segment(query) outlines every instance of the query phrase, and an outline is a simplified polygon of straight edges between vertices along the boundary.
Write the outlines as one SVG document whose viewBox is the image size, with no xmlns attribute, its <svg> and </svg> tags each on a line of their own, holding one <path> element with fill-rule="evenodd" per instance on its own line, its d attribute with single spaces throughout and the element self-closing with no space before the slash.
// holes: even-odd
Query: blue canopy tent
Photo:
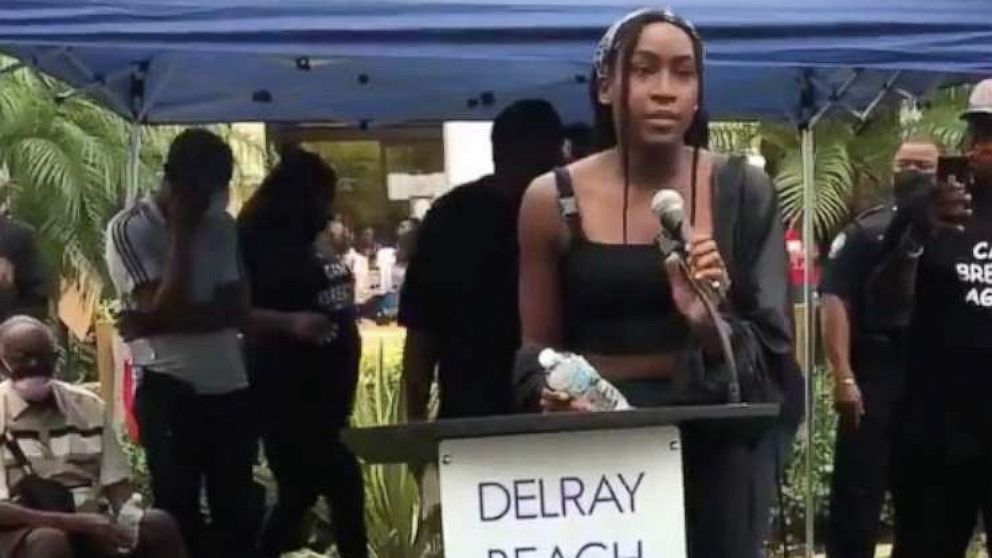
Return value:
<svg viewBox="0 0 992 558">
<path fill-rule="evenodd" d="M 135 123 L 191 123 L 233 121 L 339 121 L 377 125 L 416 120 L 488 119 L 509 102 L 527 96 L 552 100 L 568 120 L 587 116 L 586 81 L 595 44 L 609 22 L 646 2 L 613 0 L 6 0 L 0 3 L 0 51 L 71 84 Z M 992 74 L 992 10 L 987 0 L 671 0 L 671 6 L 697 23 L 707 42 L 707 108 L 718 118 L 772 118 L 792 121 L 802 135 L 805 167 L 805 208 L 813 208 L 813 126 L 831 108 L 866 118 L 881 101 L 923 94 L 938 85 Z M 813 312 L 807 312 L 803 361 L 809 371 L 813 361 Z M 812 540 L 812 493 L 807 503 L 807 539 Z M 813 238 L 811 211 L 805 211 L 804 238 Z M 807 384 L 807 414 L 812 416 L 811 384 Z M 812 300 L 810 266 L 804 300 Z M 807 242 L 807 261 L 812 261 L 812 243 Z"/>
<path fill-rule="evenodd" d="M 0 49 L 80 88 L 124 116 L 148 123 L 186 123 L 249 120 L 284 121 L 342 120 L 386 123 L 415 119 L 486 119 L 515 98 L 540 95 L 551 99 L 569 119 L 586 115 L 585 85 L 592 50 L 607 24 L 641 2 L 624 0 L 6 0 L 0 4 Z M 943 74 L 992 72 L 992 11 L 985 0 L 874 0 L 766 0 L 747 2 L 728 0 L 674 0 L 674 7 L 697 23 L 708 41 L 708 105 L 717 116 L 803 119 L 803 110 L 822 108 L 858 68 L 862 74 L 842 98 L 849 106 L 864 108 L 898 71 L 894 86 L 917 94 L 940 82 Z M 806 71 L 815 91 L 800 96 Z"/>
</svg>

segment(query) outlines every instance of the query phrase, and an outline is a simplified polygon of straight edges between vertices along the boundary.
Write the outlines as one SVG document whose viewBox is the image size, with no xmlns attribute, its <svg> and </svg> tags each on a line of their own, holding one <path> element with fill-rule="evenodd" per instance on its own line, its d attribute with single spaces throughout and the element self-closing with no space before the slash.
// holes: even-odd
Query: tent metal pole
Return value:
<svg viewBox="0 0 992 558">
<path fill-rule="evenodd" d="M 840 101 L 844 98 L 847 93 L 855 84 L 863 74 L 861 70 L 856 69 L 848 79 L 836 89 L 831 92 L 822 107 L 814 114 L 809 118 L 808 125 L 812 131 L 818 121 L 822 118 Z M 806 77 L 807 86 L 814 86 L 814 80 L 810 77 Z"/>
<path fill-rule="evenodd" d="M 140 156 L 142 136 L 142 128 L 139 121 L 135 120 L 131 122 L 130 129 L 127 154 L 126 181 L 126 202 L 127 206 L 132 205 L 136 200 L 140 190 L 139 178 L 140 170 Z"/>
<path fill-rule="evenodd" d="M 142 124 L 144 120 L 138 116 L 147 110 L 147 106 L 145 102 L 145 82 L 148 66 L 148 62 L 143 62 L 132 65 L 129 102 L 130 128 L 128 147 L 127 170 L 127 202 L 129 206 L 135 202 L 140 192 L 140 172 L 142 140 Z"/>
<path fill-rule="evenodd" d="M 814 556 L 816 505 L 814 495 L 814 477 L 815 457 L 813 444 L 815 428 L 815 354 L 816 308 L 815 293 L 813 285 L 814 247 L 815 238 L 814 221 L 815 199 L 815 167 L 814 122 L 809 122 L 800 127 L 803 193 L 803 208 L 802 231 L 804 254 L 803 318 L 804 324 L 802 332 L 804 382 L 805 386 L 805 433 L 806 437 L 805 456 L 806 489 L 805 494 L 805 557 L 810 558 Z"/>
<path fill-rule="evenodd" d="M 893 91 L 895 84 L 903 73 L 901 71 L 897 71 L 889 78 L 875 96 L 863 110 L 859 111 L 846 106 L 845 107 L 859 122 L 855 129 L 856 133 L 860 133 L 868 124 L 869 120 L 885 98 Z"/>
<path fill-rule="evenodd" d="M 901 70 L 893 73 L 893 74 L 885 83 L 878 93 L 866 107 L 858 116 L 863 122 L 870 118 L 886 96 L 892 91 L 903 72 Z"/>
<path fill-rule="evenodd" d="M 815 208 L 815 148 L 814 131 L 817 124 L 832 108 L 843 104 L 844 97 L 862 75 L 861 70 L 857 70 L 838 88 L 832 92 L 824 104 L 816 112 L 812 111 L 812 96 L 815 85 L 809 73 L 804 76 L 806 89 L 802 104 L 806 113 L 813 115 L 799 125 L 803 188 L 802 205 L 802 233 L 804 257 L 803 298 L 803 325 L 801 339 L 803 350 L 801 362 L 804 373 L 805 403 L 805 432 L 806 444 L 804 449 L 805 491 L 805 546 L 804 557 L 814 558 L 816 505 L 814 491 L 815 461 L 814 440 L 816 421 L 816 367 L 817 296 L 814 284 Z M 850 109 L 863 123 L 874 111 L 883 99 L 894 87 L 902 72 L 895 72 L 886 82 L 864 111 L 856 112 Z"/>
<path fill-rule="evenodd" d="M 815 85 L 811 76 L 807 73 L 804 77 L 806 87 L 801 104 L 809 118 L 799 124 L 803 187 L 802 206 L 802 229 L 804 268 L 803 287 L 803 324 L 801 340 L 803 349 L 801 360 L 804 377 L 805 396 L 804 400 L 806 445 L 804 449 L 805 493 L 804 557 L 814 558 L 816 504 L 814 490 L 815 465 L 814 437 L 816 429 L 816 361 L 817 297 L 814 283 L 815 247 L 815 145 L 814 132 L 817 124 L 832 109 L 841 104 L 845 96 L 864 73 L 857 68 L 847 80 L 831 93 L 819 110 L 813 111 L 813 93 Z M 897 72 L 888 81 L 862 114 L 869 115 L 877 106 L 886 93 L 892 89 L 901 73 Z"/>
</svg>

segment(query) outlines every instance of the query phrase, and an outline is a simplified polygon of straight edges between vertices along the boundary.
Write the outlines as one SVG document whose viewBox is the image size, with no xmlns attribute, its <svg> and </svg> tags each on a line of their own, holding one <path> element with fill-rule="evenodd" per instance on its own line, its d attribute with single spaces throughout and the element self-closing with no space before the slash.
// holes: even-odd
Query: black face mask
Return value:
<svg viewBox="0 0 992 558">
<path fill-rule="evenodd" d="M 904 208 L 920 201 L 928 195 L 932 189 L 936 187 L 935 177 L 932 175 L 913 170 L 900 171 L 895 174 L 893 181 L 895 202 L 897 207 Z"/>
</svg>

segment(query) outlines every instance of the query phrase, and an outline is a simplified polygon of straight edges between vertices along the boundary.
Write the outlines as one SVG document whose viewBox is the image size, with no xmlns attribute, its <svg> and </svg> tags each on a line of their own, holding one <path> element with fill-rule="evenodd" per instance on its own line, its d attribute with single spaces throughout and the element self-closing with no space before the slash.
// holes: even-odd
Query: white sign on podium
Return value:
<svg viewBox="0 0 992 558">
<path fill-rule="evenodd" d="M 442 441 L 440 445 L 440 478 L 445 555 L 454 558 L 686 558 L 682 464 L 678 428 L 667 426 L 624 430 L 556 433 Z"/>
</svg>

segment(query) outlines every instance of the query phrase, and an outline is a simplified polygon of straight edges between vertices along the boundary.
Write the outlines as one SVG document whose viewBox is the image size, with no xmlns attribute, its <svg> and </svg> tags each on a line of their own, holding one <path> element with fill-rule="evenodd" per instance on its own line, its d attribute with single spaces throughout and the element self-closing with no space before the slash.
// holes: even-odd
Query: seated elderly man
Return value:
<svg viewBox="0 0 992 558">
<path fill-rule="evenodd" d="M 148 510 L 137 523 L 137 533 L 113 518 L 133 493 L 129 480 L 128 463 L 110 425 L 105 423 L 104 403 L 93 394 L 53 378 L 56 361 L 56 342 L 49 328 L 34 318 L 17 315 L 0 324 L 0 363 L 8 379 L 0 385 L 0 466 L 0 558 L 98 558 L 116 556 L 155 558 L 183 558 L 187 555 L 174 521 L 164 512 Z M 63 505 L 37 504 L 31 490 L 20 483 L 30 474 L 62 498 L 45 498 Z"/>
</svg>

